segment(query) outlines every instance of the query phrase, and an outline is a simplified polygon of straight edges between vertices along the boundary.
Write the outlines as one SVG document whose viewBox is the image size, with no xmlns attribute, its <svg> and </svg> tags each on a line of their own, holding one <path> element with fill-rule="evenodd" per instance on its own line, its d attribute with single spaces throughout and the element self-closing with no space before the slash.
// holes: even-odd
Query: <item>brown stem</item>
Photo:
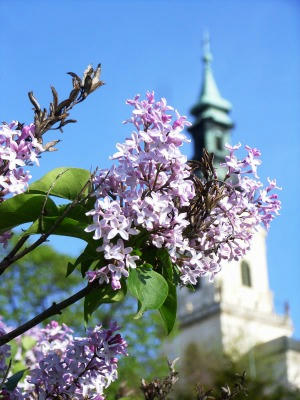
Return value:
<svg viewBox="0 0 300 400">
<path fill-rule="evenodd" d="M 93 283 L 89 284 L 83 289 L 68 298 L 64 300 L 59 303 L 54 303 L 47 309 L 30 320 L 15 329 L 4 335 L 0 336 L 0 346 L 4 345 L 13 339 L 50 317 L 57 314 L 60 314 L 62 310 L 69 306 L 73 304 L 84 297 L 95 288 L 99 287 L 99 283 L 94 281 Z"/>
<path fill-rule="evenodd" d="M 5 259 L 10 259 L 14 257 L 16 253 L 20 250 L 24 243 L 28 240 L 29 236 L 24 236 L 22 237 L 21 237 L 19 241 L 18 241 L 14 247 L 10 252 L 3 260 L 0 264 L 0 266 Z M 0 276 L 1 275 L 2 271 L 1 273 L 0 271 Z M 1 267 L 0 268 L 0 270 L 1 271 Z"/>
</svg>

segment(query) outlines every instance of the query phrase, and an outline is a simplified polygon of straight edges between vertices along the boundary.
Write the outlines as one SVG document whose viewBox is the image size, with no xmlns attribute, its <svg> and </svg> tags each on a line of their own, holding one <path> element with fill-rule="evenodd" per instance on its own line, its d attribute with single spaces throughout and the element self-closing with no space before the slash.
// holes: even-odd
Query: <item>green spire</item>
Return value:
<svg viewBox="0 0 300 400">
<path fill-rule="evenodd" d="M 203 41 L 204 43 L 203 60 L 204 64 L 203 79 L 203 84 L 199 100 L 196 105 L 192 108 L 191 113 L 196 117 L 198 121 L 206 119 L 211 119 L 217 122 L 226 126 L 233 126 L 232 122 L 228 114 L 231 109 L 231 104 L 221 96 L 215 81 L 212 70 L 211 65 L 212 59 L 212 55 L 210 49 L 210 44 L 208 34 L 206 34 Z"/>
</svg>

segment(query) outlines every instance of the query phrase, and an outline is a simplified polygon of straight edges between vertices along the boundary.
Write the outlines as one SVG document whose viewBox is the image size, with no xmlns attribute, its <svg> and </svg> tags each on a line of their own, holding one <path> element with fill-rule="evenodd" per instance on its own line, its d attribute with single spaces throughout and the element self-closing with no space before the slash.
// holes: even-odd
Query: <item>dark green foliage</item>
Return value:
<svg viewBox="0 0 300 400">
<path fill-rule="evenodd" d="M 43 207 L 45 215 L 56 215 L 58 210 L 54 202 L 49 198 L 47 199 L 45 195 L 39 194 L 20 194 L 8 199 L 0 204 L 0 229 L 2 232 L 25 223 L 34 221 L 40 217 Z"/>
<path fill-rule="evenodd" d="M 91 316 L 98 308 L 101 304 L 121 302 L 125 298 L 127 290 L 126 289 L 126 285 L 124 281 L 121 289 L 114 291 L 110 285 L 104 285 L 94 289 L 85 297 L 84 302 L 84 318 L 87 323 Z"/>
<path fill-rule="evenodd" d="M 25 370 L 21 370 L 14 374 L 10 377 L 7 380 L 4 386 L 5 389 L 11 392 L 16 388 L 19 382 L 22 378 L 24 374 Z"/>
</svg>

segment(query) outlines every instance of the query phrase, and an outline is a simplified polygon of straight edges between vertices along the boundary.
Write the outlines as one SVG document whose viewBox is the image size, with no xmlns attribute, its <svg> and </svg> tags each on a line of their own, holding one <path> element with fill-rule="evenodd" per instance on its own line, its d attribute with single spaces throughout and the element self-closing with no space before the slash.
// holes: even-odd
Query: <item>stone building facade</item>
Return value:
<svg viewBox="0 0 300 400">
<path fill-rule="evenodd" d="M 203 348 L 225 353 L 239 355 L 251 354 L 254 363 L 257 356 L 266 355 L 268 367 L 279 382 L 290 385 L 300 387 L 300 342 L 291 338 L 293 331 L 292 322 L 287 309 L 284 315 L 277 314 L 274 307 L 273 294 L 269 287 L 267 259 L 266 254 L 266 231 L 262 228 L 254 237 L 252 247 L 245 258 L 239 262 L 232 262 L 225 266 L 215 278 L 214 282 L 209 282 L 207 278 L 202 278 L 194 292 L 184 288 L 179 290 L 178 312 L 180 328 L 179 334 L 166 347 L 169 358 L 181 357 L 189 343 L 194 343 Z M 225 143 L 229 143 L 231 131 L 234 125 L 229 114 L 231 109 L 231 104 L 221 96 L 215 81 L 211 66 L 212 58 L 209 47 L 209 43 L 206 43 L 203 60 L 203 79 L 201 95 L 196 105 L 192 108 L 191 113 L 195 118 L 193 125 L 189 128 L 194 144 L 194 159 L 200 159 L 203 147 L 215 154 L 215 162 L 217 166 L 226 156 Z M 219 169 L 219 176 L 222 177 L 222 169 Z"/>
</svg>

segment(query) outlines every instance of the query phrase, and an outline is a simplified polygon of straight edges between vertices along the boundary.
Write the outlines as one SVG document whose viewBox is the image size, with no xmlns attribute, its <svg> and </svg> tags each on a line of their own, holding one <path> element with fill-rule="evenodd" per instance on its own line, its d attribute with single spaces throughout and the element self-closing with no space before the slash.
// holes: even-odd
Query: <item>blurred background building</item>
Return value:
<svg viewBox="0 0 300 400">
<path fill-rule="evenodd" d="M 251 249 L 243 260 L 239 262 L 232 262 L 225 266 L 212 283 L 206 278 L 201 278 L 194 292 L 186 288 L 179 289 L 179 308 L 178 312 L 179 322 L 179 333 L 168 346 L 168 357 L 175 358 L 180 354 L 181 358 L 191 342 L 206 352 L 214 352 L 227 354 L 234 358 L 244 357 L 248 358 L 250 372 L 255 375 L 259 368 L 267 369 L 276 382 L 284 385 L 300 387 L 300 341 L 291 338 L 293 331 L 292 321 L 289 314 L 289 307 L 286 303 L 284 315 L 279 315 L 275 310 L 272 292 L 269 287 L 267 259 L 266 254 L 266 232 L 262 227 L 254 238 Z M 189 130 L 193 138 L 194 146 L 194 159 L 199 160 L 202 155 L 202 149 L 206 148 L 210 153 L 214 153 L 216 166 L 223 162 L 227 153 L 225 144 L 230 142 L 231 130 L 234 125 L 229 114 L 231 107 L 230 102 L 222 97 L 218 89 L 211 66 L 212 57 L 208 37 L 205 41 L 203 61 L 203 79 L 200 97 L 190 112 L 196 118 Z M 221 179 L 223 175 L 221 167 L 218 172 Z"/>
</svg>

